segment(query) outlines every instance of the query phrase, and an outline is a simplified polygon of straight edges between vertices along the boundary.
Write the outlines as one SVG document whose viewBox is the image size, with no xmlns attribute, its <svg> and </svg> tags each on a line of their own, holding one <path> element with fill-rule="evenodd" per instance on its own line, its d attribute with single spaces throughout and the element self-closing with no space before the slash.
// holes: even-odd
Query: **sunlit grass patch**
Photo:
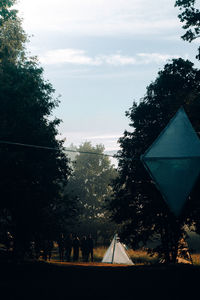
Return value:
<svg viewBox="0 0 200 300">
<path fill-rule="evenodd" d="M 128 251 L 127 251 L 130 257 L 135 264 L 150 264 L 158 262 L 158 257 L 156 255 L 150 256 L 147 251 L 147 250 L 142 249 L 136 250 L 129 249 Z"/>
<path fill-rule="evenodd" d="M 200 253 L 193 253 L 195 254 L 191 254 L 192 260 L 194 265 L 200 265 Z"/>
<path fill-rule="evenodd" d="M 101 246 L 101 247 L 94 248 L 94 261 L 99 262 L 101 262 L 106 251 L 107 251 L 107 247 L 105 247 Z"/>
<path fill-rule="evenodd" d="M 127 252 L 129 256 L 135 264 L 147 264 L 156 263 L 157 261 L 158 260 L 156 255 L 152 257 L 148 254 L 146 250 L 140 249 L 142 250 L 135 250 L 129 249 Z M 105 253 L 107 249 L 107 247 L 105 247 L 101 246 L 103 247 L 98 247 L 94 249 L 94 259 L 96 262 L 100 262 L 102 260 Z"/>
</svg>

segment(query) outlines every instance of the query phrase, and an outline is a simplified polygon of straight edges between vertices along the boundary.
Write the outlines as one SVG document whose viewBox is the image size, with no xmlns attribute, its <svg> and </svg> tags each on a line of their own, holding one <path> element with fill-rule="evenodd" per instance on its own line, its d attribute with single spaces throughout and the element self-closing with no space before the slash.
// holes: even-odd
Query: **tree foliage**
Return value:
<svg viewBox="0 0 200 300">
<path fill-rule="evenodd" d="M 119 139 L 121 149 L 118 153 L 119 165 L 118 169 L 119 175 L 114 184 L 114 197 L 110 204 L 110 208 L 114 220 L 123 225 L 123 229 L 122 236 L 126 239 L 131 242 L 134 247 L 141 242 L 144 244 L 152 238 L 158 237 L 161 243 L 155 250 L 168 261 L 176 259 L 178 243 L 181 237 L 185 235 L 185 224 L 191 225 L 194 222 L 199 223 L 198 215 L 200 211 L 200 206 L 197 202 L 199 197 L 199 185 L 197 184 L 179 220 L 175 218 L 162 198 L 160 193 L 155 187 L 140 160 L 140 156 L 145 152 L 180 107 L 184 107 L 196 131 L 200 133 L 200 122 L 199 118 L 200 108 L 200 71 L 194 68 L 190 61 L 181 59 L 174 59 L 171 63 L 166 64 L 163 70 L 158 73 L 158 78 L 147 87 L 146 95 L 141 100 L 139 104 L 135 102 L 126 114 L 130 121 L 130 125 L 133 131 L 125 131 L 123 137 Z"/>
<path fill-rule="evenodd" d="M 0 112 L 0 121 L 1 125 L 0 132 L 0 162 L 1 168 L 0 179 L 1 199 L 0 204 L 1 218 L 14 235 L 16 243 L 26 248 L 29 241 L 37 235 L 41 235 L 45 238 L 49 235 L 54 236 L 62 224 L 57 219 L 61 220 L 61 213 L 65 212 L 65 216 L 69 217 L 74 211 L 73 205 L 67 197 L 63 198 L 62 192 L 64 186 L 70 173 L 70 169 L 68 163 L 68 159 L 64 151 L 63 142 L 56 139 L 58 132 L 58 127 L 60 120 L 52 117 L 52 112 L 59 102 L 54 96 L 54 90 L 51 84 L 43 78 L 43 70 L 38 64 L 36 60 L 31 58 L 27 58 L 25 54 L 25 46 L 26 36 L 21 25 L 21 21 L 17 15 L 17 11 L 12 9 L 12 6 L 16 1 L 0 0 L 0 103 L 1 107 Z M 49 150 L 4 143 L 2 141 L 14 142 L 18 143 L 45 146 L 55 148 L 55 150 Z"/>
<path fill-rule="evenodd" d="M 24 31 L 21 25 L 21 19 L 17 15 L 17 11 L 11 7 L 17 2 L 14 0 L 9 1 L 7 0 L 0 0 L 0 63 L 7 62 L 15 62 L 20 59 L 23 59 L 25 52 L 25 43 L 27 40 L 27 36 Z"/>
<path fill-rule="evenodd" d="M 180 21 L 185 24 L 181 27 L 186 30 L 185 34 L 182 37 L 182 39 L 191 42 L 196 39 L 200 37 L 200 10 L 199 8 L 195 8 L 196 0 L 178 0 L 175 2 L 175 6 L 179 8 L 181 12 L 178 16 L 180 20 Z M 200 46 L 198 49 L 199 53 L 198 53 L 197 57 L 200 61 Z"/>
<path fill-rule="evenodd" d="M 73 164 L 73 172 L 68 184 L 67 191 L 72 195 L 76 196 L 78 200 L 80 213 L 79 219 L 80 223 L 76 230 L 84 234 L 94 233 L 92 234 L 96 236 L 98 231 L 100 235 L 104 235 L 107 227 L 111 226 L 106 209 L 105 210 L 106 201 L 110 196 L 112 192 L 111 182 L 116 176 L 116 171 L 108 157 L 103 155 L 104 150 L 104 146 L 100 144 L 101 145 L 92 146 L 90 142 L 85 142 L 76 150 L 81 152 L 77 155 Z"/>
</svg>

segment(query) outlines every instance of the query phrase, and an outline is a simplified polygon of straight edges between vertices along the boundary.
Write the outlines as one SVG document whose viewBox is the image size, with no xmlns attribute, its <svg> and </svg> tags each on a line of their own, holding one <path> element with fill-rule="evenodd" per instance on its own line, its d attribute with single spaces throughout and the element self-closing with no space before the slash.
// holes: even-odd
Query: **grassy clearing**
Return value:
<svg viewBox="0 0 200 300">
<path fill-rule="evenodd" d="M 105 253 L 107 249 L 108 248 L 101 246 L 103 247 L 100 247 L 94 248 L 94 260 L 97 262 L 101 262 L 101 260 L 102 260 Z"/>
<path fill-rule="evenodd" d="M 145 265 L 153 264 L 158 262 L 158 259 L 156 255 L 152 256 L 149 255 L 146 250 L 141 249 L 139 250 L 134 250 L 130 249 L 127 251 L 130 257 L 135 264 L 140 265 L 140 264 Z M 101 262 L 102 259 L 107 249 L 106 247 L 98 247 L 94 249 L 94 261 L 97 262 Z M 195 254 L 191 254 L 191 255 L 193 262 L 194 265 L 200 265 L 200 253 L 193 253 Z"/>
<path fill-rule="evenodd" d="M 135 264 L 152 264 L 158 262 L 158 259 L 156 255 L 152 256 L 149 255 L 146 250 L 142 250 L 142 249 L 140 250 L 128 250 L 128 253 L 132 260 Z"/>
<path fill-rule="evenodd" d="M 200 253 L 196 253 L 191 255 L 192 259 L 194 265 L 200 265 Z"/>
<path fill-rule="evenodd" d="M 138 250 L 135 250 L 129 249 L 127 252 L 130 257 L 134 263 L 134 264 L 141 265 L 148 265 L 153 264 L 158 262 L 158 259 L 156 255 L 152 256 L 149 255 L 146 250 L 142 249 Z M 107 247 L 106 247 L 100 246 L 102 247 L 98 247 L 94 248 L 94 262 L 98 263 L 102 261 L 104 255 L 107 249 Z M 194 266 L 195 265 L 200 265 L 200 253 L 193 253 L 195 254 L 191 254 Z M 55 261 L 59 261 L 59 256 L 58 252 L 57 245 L 55 245 L 54 250 L 52 254 L 52 259 Z M 79 254 L 79 262 L 80 262 L 84 261 L 82 259 L 81 250 Z M 72 252 L 72 258 L 73 256 L 73 250 Z"/>
<path fill-rule="evenodd" d="M 148 251 L 143 250 L 139 250 L 135 251 L 131 249 L 130 248 L 127 252 L 130 257 L 135 264 L 150 264 L 155 263 L 157 262 L 157 258 L 156 256 L 150 257 L 147 252 Z M 94 262 L 101 262 L 105 253 L 107 249 L 107 247 L 100 246 L 102 247 L 98 247 L 94 248 Z M 55 247 L 53 252 L 52 255 L 52 259 L 56 261 L 60 259 L 59 258 L 57 247 Z M 81 251 L 80 251 L 79 260 L 81 263 L 82 259 Z M 73 250 L 72 252 L 72 257 L 73 255 Z"/>
<path fill-rule="evenodd" d="M 137 250 L 135 251 L 131 249 L 130 248 L 127 252 L 130 257 L 135 264 L 150 264 L 155 263 L 157 262 L 157 258 L 156 256 L 150 257 L 147 252 L 148 251 L 142 250 Z M 97 262 L 101 262 L 102 259 L 107 249 L 106 247 L 98 247 L 94 249 L 94 260 Z"/>
</svg>

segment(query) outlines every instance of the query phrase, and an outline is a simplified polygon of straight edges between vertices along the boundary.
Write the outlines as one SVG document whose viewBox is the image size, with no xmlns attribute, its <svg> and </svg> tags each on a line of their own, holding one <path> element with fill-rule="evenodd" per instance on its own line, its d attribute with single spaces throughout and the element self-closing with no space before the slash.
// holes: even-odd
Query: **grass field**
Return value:
<svg viewBox="0 0 200 300">
<path fill-rule="evenodd" d="M 127 251 L 134 264 L 139 265 L 147 265 L 154 264 L 158 263 L 158 259 L 156 255 L 152 256 L 149 255 L 146 250 L 142 249 L 138 250 L 133 250 L 131 249 Z M 94 262 L 100 263 L 107 249 L 106 247 L 98 247 L 94 248 Z M 194 253 L 196 254 L 191 254 L 194 266 L 195 265 L 200 265 L 200 253 Z M 54 261 L 59 261 L 58 250 L 57 252 L 57 247 L 55 247 L 54 250 L 52 257 Z M 82 258 L 81 253 L 80 251 L 79 262 L 82 262 Z"/>
<path fill-rule="evenodd" d="M 194 265 L 199 265 L 200 267 L 200 253 L 195 253 L 197 254 L 191 254 L 192 260 Z"/>
<path fill-rule="evenodd" d="M 157 258 L 156 256 L 150 257 L 147 252 L 148 251 L 142 250 L 131 250 L 131 249 L 127 251 L 130 257 L 135 264 L 146 264 L 155 263 L 157 262 Z M 108 248 L 102 247 L 98 247 L 94 249 L 94 260 L 98 262 L 100 262 L 102 259 L 107 249 Z"/>
<path fill-rule="evenodd" d="M 147 265 L 157 263 L 158 261 L 158 259 L 156 255 L 152 256 L 149 255 L 146 250 L 141 249 L 139 250 L 133 250 L 131 249 L 127 251 L 130 257 L 134 263 L 138 265 L 143 264 Z M 106 250 L 106 248 L 104 247 L 99 247 L 94 249 L 94 255 L 95 261 L 99 262 L 101 261 Z M 200 265 L 200 253 L 193 253 L 192 255 L 191 253 L 192 260 L 194 265 Z"/>
<path fill-rule="evenodd" d="M 157 257 L 155 256 L 152 257 L 148 255 L 147 251 L 143 250 L 137 250 L 135 251 L 130 249 L 130 250 L 127 251 L 128 254 L 135 264 L 149 264 L 156 263 L 157 261 Z M 103 247 L 98 247 L 94 248 L 94 262 L 101 262 L 105 253 L 107 249 L 108 248 L 101 246 Z M 53 252 L 52 259 L 58 261 L 59 259 L 57 247 L 55 247 Z M 79 260 L 81 263 L 82 259 L 81 253 L 80 251 Z M 73 253 L 72 251 L 72 255 L 73 257 Z"/>
</svg>

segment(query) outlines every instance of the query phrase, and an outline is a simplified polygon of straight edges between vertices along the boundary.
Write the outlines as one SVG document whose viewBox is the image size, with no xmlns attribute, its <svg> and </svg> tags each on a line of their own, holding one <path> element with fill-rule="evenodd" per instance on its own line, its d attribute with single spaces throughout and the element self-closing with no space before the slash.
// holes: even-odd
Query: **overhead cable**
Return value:
<svg viewBox="0 0 200 300">
<path fill-rule="evenodd" d="M 29 144 L 13 142 L 9 141 L 4 141 L 0 140 L 0 144 L 5 144 L 10 145 L 21 146 L 25 147 L 41 149 L 48 150 L 58 151 L 62 150 L 60 148 L 56 148 L 45 146 Z M 71 152 L 85 154 L 89 154 L 101 156 L 104 156 L 116 158 L 114 155 L 112 155 L 101 153 L 87 151 L 83 151 L 68 149 L 65 147 L 63 147 L 65 152 Z"/>
</svg>

